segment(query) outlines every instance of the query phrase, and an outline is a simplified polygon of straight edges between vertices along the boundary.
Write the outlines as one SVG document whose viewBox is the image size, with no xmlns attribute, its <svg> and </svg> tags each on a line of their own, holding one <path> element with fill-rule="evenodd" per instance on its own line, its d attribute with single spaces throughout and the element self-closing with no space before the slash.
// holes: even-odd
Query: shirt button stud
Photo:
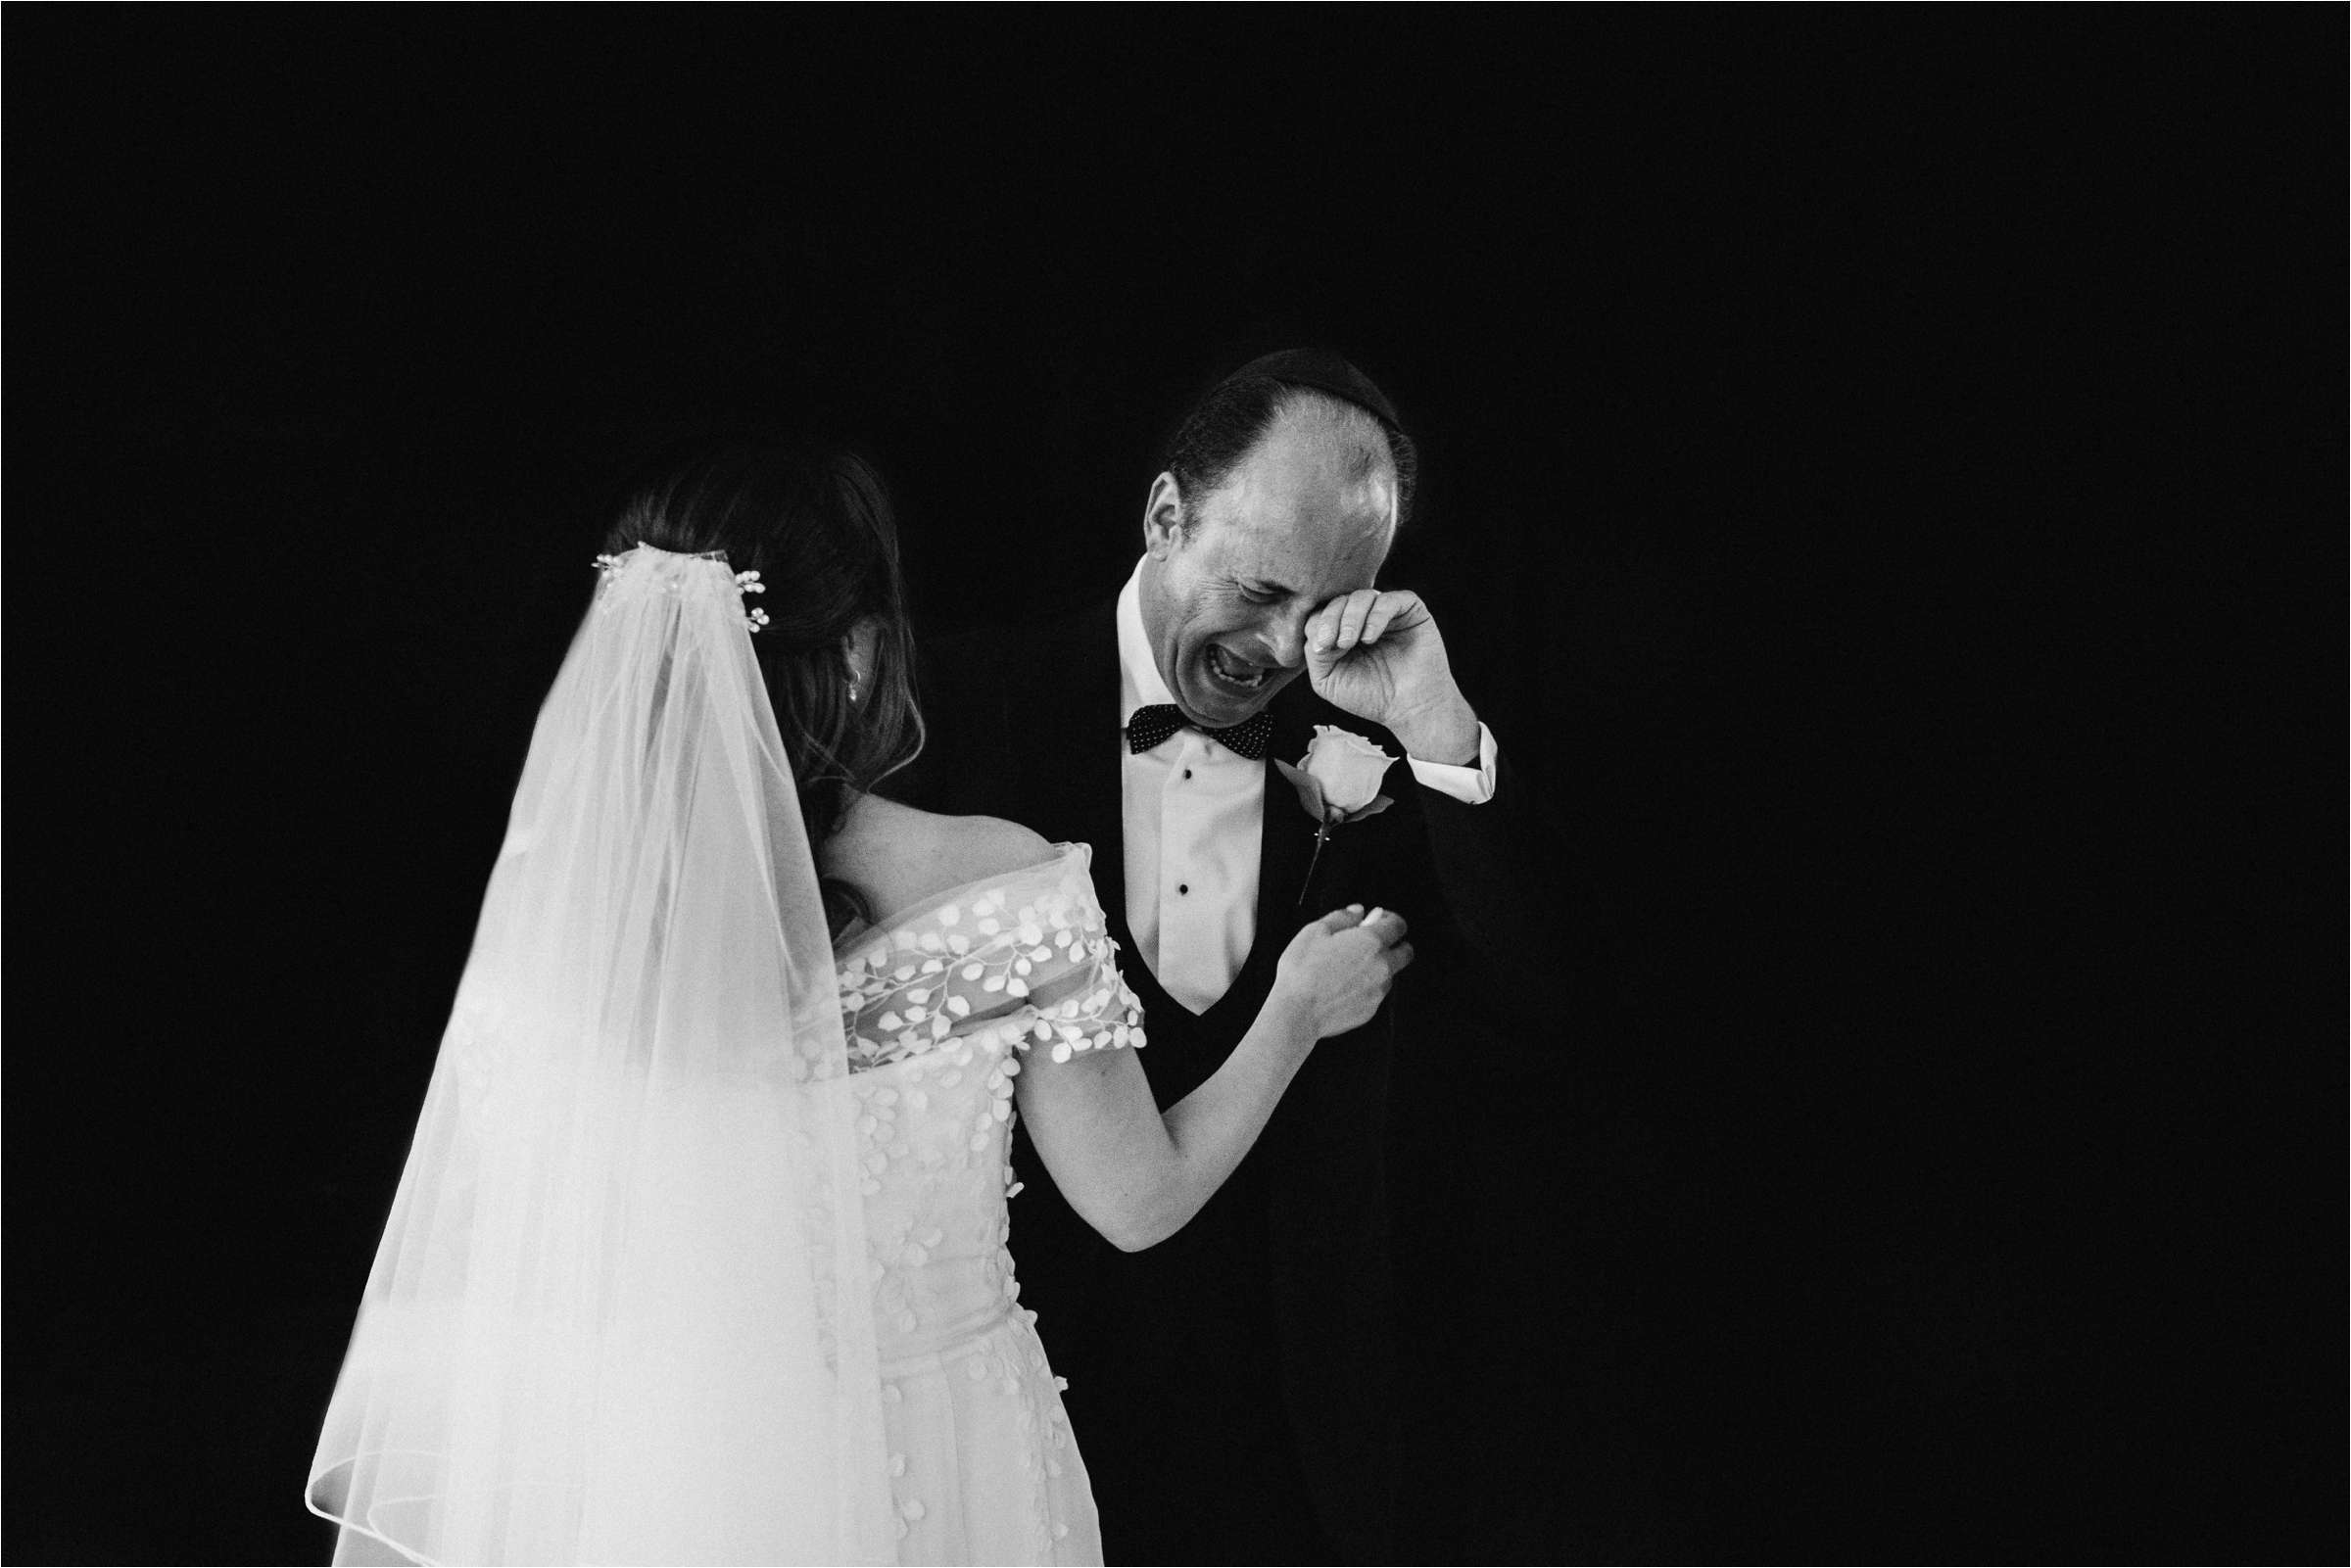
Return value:
<svg viewBox="0 0 2351 1568">
<path fill-rule="evenodd" d="M 1179 883 L 1178 888 L 1179 894 L 1188 894 L 1188 884 L 1183 883 Z"/>
</svg>

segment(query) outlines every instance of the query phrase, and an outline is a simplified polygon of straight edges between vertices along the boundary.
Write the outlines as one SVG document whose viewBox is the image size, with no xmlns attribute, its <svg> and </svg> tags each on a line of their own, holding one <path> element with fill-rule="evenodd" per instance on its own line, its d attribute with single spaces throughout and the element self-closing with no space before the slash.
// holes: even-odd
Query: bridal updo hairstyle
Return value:
<svg viewBox="0 0 2351 1568">
<path fill-rule="evenodd" d="M 744 437 L 700 443 L 652 466 L 631 487 L 605 544 L 615 553 L 643 544 L 681 554 L 722 550 L 732 571 L 758 571 L 766 591 L 753 601 L 770 618 L 751 640 L 796 784 L 799 807 L 813 852 L 841 826 L 852 800 L 914 760 L 925 739 L 914 685 L 914 657 L 895 524 L 885 487 L 870 465 L 845 450 L 767 438 Z M 837 935 L 852 917 L 875 919 L 853 887 L 829 877 L 821 880 L 828 919 Z M 868 617 L 879 627 L 873 659 L 855 704 L 844 641 Z"/>
<path fill-rule="evenodd" d="M 1300 403 L 1318 404 L 1340 436 L 1350 441 L 1351 478 L 1367 478 L 1384 455 L 1392 465 L 1397 484 L 1399 527 L 1410 517 L 1417 471 L 1417 451 L 1388 399 L 1367 376 L 1340 356 L 1309 348 L 1261 356 L 1217 383 L 1192 405 L 1170 442 L 1165 465 L 1188 504 L 1221 486 L 1283 411 Z"/>
</svg>

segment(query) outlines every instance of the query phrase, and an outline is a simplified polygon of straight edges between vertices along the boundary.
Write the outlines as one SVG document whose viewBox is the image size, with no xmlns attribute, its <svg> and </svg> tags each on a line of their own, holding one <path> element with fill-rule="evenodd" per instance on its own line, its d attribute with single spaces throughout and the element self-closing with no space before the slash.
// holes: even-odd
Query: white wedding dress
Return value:
<svg viewBox="0 0 2351 1568">
<path fill-rule="evenodd" d="M 1020 1307 L 1010 1243 L 1012 1082 L 1029 1055 L 1142 1045 L 1138 1004 L 1120 978 L 1088 874 L 1088 847 L 1066 844 L 1049 864 L 960 887 L 836 944 L 850 1073 L 840 1084 L 856 1122 L 892 1497 L 901 1563 L 1101 1563 L 1101 1539 L 1087 1480 L 1032 1310 Z"/>
<path fill-rule="evenodd" d="M 540 716 L 459 990 L 305 1486 L 308 1506 L 337 1524 L 338 1563 L 1082 1563 L 1102 1560 L 1089 1484 L 1006 1251 L 1012 1083 L 1026 1055 L 1140 1045 L 1136 1004 L 1119 977 L 1081 846 L 1063 846 L 1048 863 L 951 891 L 838 943 L 831 939 L 792 775 L 751 644 L 753 573 L 646 546 L 598 560 L 603 579 Z"/>
</svg>

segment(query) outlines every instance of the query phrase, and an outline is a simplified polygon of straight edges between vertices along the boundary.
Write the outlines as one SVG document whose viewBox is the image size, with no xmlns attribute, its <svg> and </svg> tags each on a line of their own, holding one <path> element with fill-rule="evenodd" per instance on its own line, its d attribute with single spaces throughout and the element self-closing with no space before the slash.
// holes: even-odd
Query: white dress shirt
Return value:
<svg viewBox="0 0 2351 1568">
<path fill-rule="evenodd" d="M 1138 707 L 1174 701 L 1148 646 L 1139 607 L 1140 562 L 1119 596 L 1116 614 L 1121 674 L 1119 701 L 1126 913 L 1137 953 L 1172 998 L 1197 1015 L 1206 1011 L 1230 987 L 1253 946 L 1267 768 L 1184 727 L 1147 752 L 1129 753 L 1123 731 Z M 1460 766 L 1408 759 L 1418 783 L 1472 805 L 1490 800 L 1495 788 L 1497 743 L 1481 722 L 1477 766 Z"/>
</svg>

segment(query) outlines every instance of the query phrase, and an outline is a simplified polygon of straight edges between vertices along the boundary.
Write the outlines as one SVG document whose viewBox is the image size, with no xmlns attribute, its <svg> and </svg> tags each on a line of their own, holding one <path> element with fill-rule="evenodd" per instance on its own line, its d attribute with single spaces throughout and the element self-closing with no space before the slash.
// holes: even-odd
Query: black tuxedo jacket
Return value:
<svg viewBox="0 0 2351 1568">
<path fill-rule="evenodd" d="M 1367 1026 L 1318 1045 L 1243 1164 L 1181 1233 L 1137 1255 L 1119 1253 L 1068 1209 L 1024 1138 L 1016 1143 L 1015 1253 L 1026 1305 L 1035 1309 L 1100 1505 L 1109 1561 L 1392 1561 L 1395 1376 L 1385 1162 L 1392 1078 L 1452 1068 L 1440 1038 L 1398 1042 L 1394 994 Z M 1053 839 L 1093 845 L 1092 875 L 1128 981 L 1145 1005 L 1143 1066 L 1161 1106 L 1173 1106 L 1217 1070 L 1266 1001 L 1280 953 L 1301 925 L 1350 902 L 1395 909 L 1409 920 L 1416 956 L 1397 988 L 1423 987 L 1525 931 L 1530 912 L 1511 859 L 1522 792 L 1505 771 L 1492 803 L 1470 807 L 1420 786 L 1401 761 L 1383 782 L 1392 809 L 1334 830 L 1308 879 L 1316 827 L 1272 762 L 1302 758 L 1317 723 L 1341 725 L 1404 755 L 1392 735 L 1324 704 L 1300 678 L 1273 699 L 1254 945 L 1228 992 L 1201 1016 L 1171 1000 L 1135 953 L 1126 919 L 1115 600 L 1047 624 L 945 641 L 929 648 L 921 689 L 930 740 L 895 793 L 928 810 L 1010 818 Z"/>
</svg>

